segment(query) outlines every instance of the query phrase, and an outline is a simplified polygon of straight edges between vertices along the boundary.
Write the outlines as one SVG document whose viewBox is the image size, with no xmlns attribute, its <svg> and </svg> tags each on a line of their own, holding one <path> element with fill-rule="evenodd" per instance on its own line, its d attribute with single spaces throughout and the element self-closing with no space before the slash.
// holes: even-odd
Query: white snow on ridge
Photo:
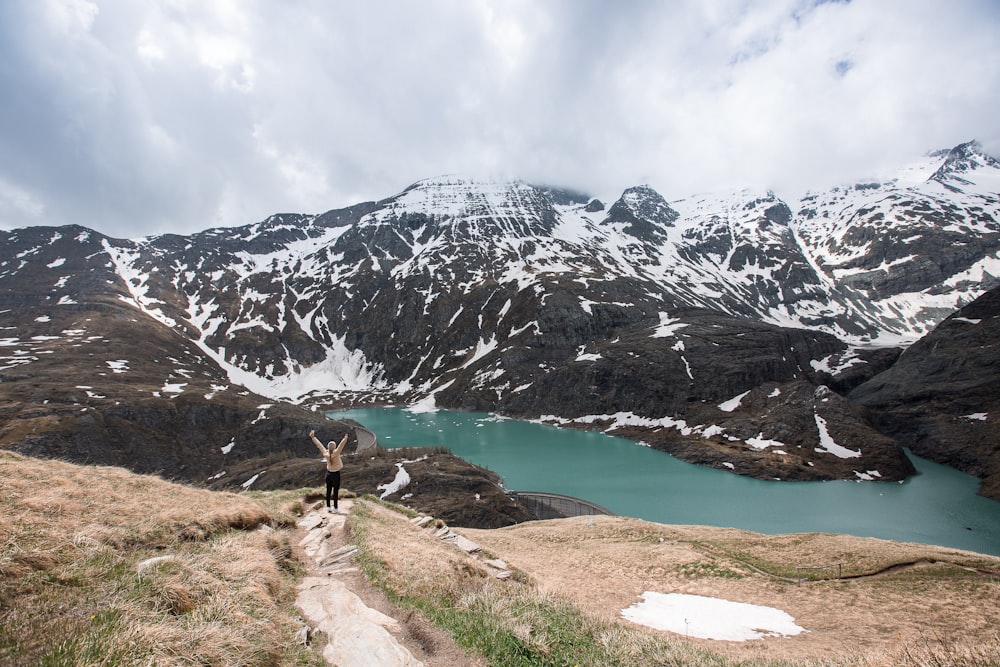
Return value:
<svg viewBox="0 0 1000 667">
<path fill-rule="evenodd" d="M 374 212 L 362 219 L 362 224 L 377 224 L 401 213 L 420 213 L 441 218 L 460 218 L 474 228 L 478 221 L 485 218 L 497 220 L 534 221 L 538 216 L 531 204 L 537 192 L 533 187 L 521 182 L 482 181 L 451 175 L 446 175 L 420 181 L 398 195 L 384 208 Z"/>
<path fill-rule="evenodd" d="M 118 274 L 126 284 L 132 297 L 132 302 L 122 297 L 122 300 L 136 306 L 141 310 L 155 319 L 168 326 L 172 327 L 176 326 L 176 322 L 153 304 L 163 303 L 147 296 L 148 288 L 148 276 L 135 268 L 134 264 L 139 260 L 139 252 L 129 249 L 112 246 L 108 241 L 104 239 L 103 244 L 105 250 L 111 258 L 113 264 Z"/>
<path fill-rule="evenodd" d="M 985 257 L 976 262 L 966 270 L 950 277 L 942 283 L 947 286 L 954 287 L 970 281 L 976 283 L 982 282 L 989 278 L 995 279 L 1000 276 L 1000 251 L 994 255 Z"/>
</svg>

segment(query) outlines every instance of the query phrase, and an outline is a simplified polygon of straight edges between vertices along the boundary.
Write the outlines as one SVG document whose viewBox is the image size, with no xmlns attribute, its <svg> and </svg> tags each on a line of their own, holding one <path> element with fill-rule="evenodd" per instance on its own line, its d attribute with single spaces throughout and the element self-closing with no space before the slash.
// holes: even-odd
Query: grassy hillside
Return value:
<svg viewBox="0 0 1000 667">
<path fill-rule="evenodd" d="M 504 583 L 492 579 L 479 561 L 433 537 L 432 529 L 418 529 L 402 511 L 365 498 L 355 503 L 350 521 L 354 538 L 362 548 L 367 575 L 403 606 L 419 610 L 450 630 L 462 645 L 487 656 L 493 666 L 580 665 L 758 667 L 822 666 L 829 667 L 994 667 L 1000 663 L 1000 607 L 1000 558 L 934 547 L 832 535 L 766 536 L 746 531 L 694 526 L 669 526 L 623 517 L 596 516 L 533 522 L 492 530 L 460 529 L 460 533 L 482 546 L 486 557 L 503 559 L 518 574 Z M 688 593 L 771 606 L 791 612 L 808 630 L 796 637 L 737 642 L 690 639 L 621 621 L 620 612 L 646 590 Z M 842 567 L 797 571 L 795 563 L 843 563 Z"/>
<path fill-rule="evenodd" d="M 358 561 L 372 586 L 387 594 L 401 617 L 417 615 L 447 630 L 473 663 L 500 666 L 578 665 L 772 667 L 793 665 L 937 667 L 983 667 L 1000 664 L 997 599 L 1000 595 L 1000 559 L 952 550 L 822 535 L 772 537 L 713 528 L 667 526 L 619 517 L 593 517 L 530 523 L 497 530 L 460 530 L 484 547 L 486 557 L 504 558 L 516 574 L 504 582 L 491 577 L 478 558 L 434 537 L 434 528 L 418 528 L 407 509 L 366 497 L 355 501 L 345 537 L 362 548 Z M 307 567 L 297 558 L 295 520 L 306 507 L 303 490 L 239 494 L 201 490 L 114 468 L 76 465 L 0 452 L 0 665 L 322 665 L 322 659 L 295 636 L 303 626 L 294 607 L 295 587 Z M 799 636 L 742 643 L 691 640 L 621 621 L 617 612 L 643 590 L 683 591 L 770 604 L 790 611 L 810 631 Z M 796 562 L 844 562 L 840 580 L 830 570 L 809 572 L 800 584 Z"/>
<path fill-rule="evenodd" d="M 290 523 L 294 517 L 266 507 L 247 496 L 204 491 L 111 467 L 79 466 L 58 461 L 27 458 L 0 451 L 0 663 L 5 665 L 188 664 L 224 665 L 323 664 L 294 637 L 302 622 L 295 621 L 294 588 L 299 568 L 284 532 L 274 529 Z"/>
</svg>

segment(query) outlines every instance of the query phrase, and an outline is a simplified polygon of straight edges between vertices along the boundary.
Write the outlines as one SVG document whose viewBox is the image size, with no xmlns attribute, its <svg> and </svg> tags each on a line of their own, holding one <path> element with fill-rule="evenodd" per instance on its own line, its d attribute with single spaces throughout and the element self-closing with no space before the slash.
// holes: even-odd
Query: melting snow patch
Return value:
<svg viewBox="0 0 1000 667">
<path fill-rule="evenodd" d="M 40 316 L 36 318 L 35 317 L 35 322 L 44 323 L 50 322 L 51 320 L 50 316 Z"/>
<path fill-rule="evenodd" d="M 651 337 L 657 338 L 664 337 L 671 337 L 675 335 L 676 331 L 689 325 L 679 321 L 681 320 L 671 318 L 665 313 L 659 313 L 660 323 Z"/>
<path fill-rule="evenodd" d="M 407 411 L 414 413 L 429 413 L 437 411 L 435 396 L 432 394 L 406 408 Z"/>
<path fill-rule="evenodd" d="M 811 360 L 810 365 L 816 372 L 825 372 L 831 375 L 837 375 L 854 365 L 864 363 L 860 358 L 853 356 L 854 350 L 853 349 L 845 356 L 841 357 L 839 365 L 831 365 L 831 363 L 837 355 L 830 355 L 820 360 Z"/>
<path fill-rule="evenodd" d="M 115 374 L 128 372 L 129 369 L 127 360 L 113 360 L 105 362 Z"/>
<path fill-rule="evenodd" d="M 980 413 L 974 413 L 964 416 L 964 418 L 970 420 L 987 421 L 988 413 L 982 412 Z"/>
<path fill-rule="evenodd" d="M 841 458 L 856 458 L 862 455 L 861 451 L 850 450 L 836 443 L 830 435 L 827 429 L 827 423 L 820 415 L 814 414 L 815 420 L 819 433 L 820 446 L 814 450 L 821 453 L 829 453 Z"/>
<path fill-rule="evenodd" d="M 204 395 L 206 400 L 212 400 L 217 393 L 224 391 L 229 387 L 225 385 L 218 385 L 212 384 L 212 391 Z"/>
<path fill-rule="evenodd" d="M 862 481 L 875 481 L 876 478 L 881 478 L 881 473 L 876 470 L 870 470 L 865 472 L 854 471 L 855 475 Z"/>
<path fill-rule="evenodd" d="M 396 464 L 398 469 L 395 477 L 393 481 L 387 484 L 379 485 L 376 489 L 384 492 L 379 497 L 383 499 L 392 494 L 406 487 L 410 481 L 410 477 L 401 462 Z"/>
<path fill-rule="evenodd" d="M 786 637 L 798 634 L 806 630 L 794 623 L 794 618 L 785 612 L 774 608 L 702 596 L 676 593 L 666 594 L 647 591 L 640 596 L 642 601 L 620 611 L 623 617 L 633 622 L 660 630 L 664 630 L 691 637 L 706 639 L 732 641 L 743 641 L 760 639 L 764 637 Z"/>
<path fill-rule="evenodd" d="M 760 450 L 775 446 L 784 446 L 784 443 L 776 440 L 763 438 L 763 434 L 759 433 L 757 437 L 746 439 L 746 443 L 755 449 Z"/>
<path fill-rule="evenodd" d="M 731 412 L 740 406 L 741 400 L 751 392 L 749 390 L 741 394 L 718 405 L 719 409 L 726 412 Z"/>
<path fill-rule="evenodd" d="M 227 454 L 231 452 L 235 444 L 235 438 L 233 438 L 228 444 L 220 448 L 223 454 Z"/>
<path fill-rule="evenodd" d="M 254 484 L 263 472 L 255 475 L 250 478 L 241 485 L 245 490 L 250 488 L 250 486 Z"/>
<path fill-rule="evenodd" d="M 489 341 L 481 340 L 477 343 L 477 347 L 472 357 L 463 364 L 461 368 L 467 368 L 494 350 L 498 344 L 494 335 Z"/>
</svg>

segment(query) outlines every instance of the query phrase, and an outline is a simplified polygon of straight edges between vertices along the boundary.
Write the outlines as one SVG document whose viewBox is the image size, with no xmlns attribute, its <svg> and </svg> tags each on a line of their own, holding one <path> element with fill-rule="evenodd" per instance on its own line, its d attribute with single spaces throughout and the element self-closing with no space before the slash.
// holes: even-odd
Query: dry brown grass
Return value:
<svg viewBox="0 0 1000 667">
<path fill-rule="evenodd" d="M 983 667 L 1000 665 L 1000 608 L 994 603 L 1000 590 L 1000 559 L 955 550 L 833 535 L 766 536 L 745 531 L 706 527 L 670 526 L 621 517 L 589 517 L 528 523 L 497 530 L 457 530 L 519 570 L 515 583 L 499 583 L 489 577 L 476 560 L 409 523 L 407 517 L 370 499 L 357 503 L 351 524 L 368 556 L 377 563 L 369 573 L 375 582 L 431 615 L 437 613 L 464 635 L 482 634 L 481 644 L 511 642 L 514 656 L 529 652 L 535 657 L 522 662 L 494 657 L 492 664 L 557 664 L 561 640 L 580 648 L 577 664 L 760 666 L 809 665 L 831 667 Z M 647 590 L 705 595 L 784 609 L 809 631 L 798 636 L 739 643 L 689 639 L 622 621 L 619 613 Z M 805 572 L 814 579 L 797 582 L 797 565 L 813 565 L 841 562 L 844 579 L 822 579 L 837 576 L 836 568 Z M 454 618 L 458 613 L 473 616 L 476 622 Z"/>
<path fill-rule="evenodd" d="M 476 644 L 493 665 L 603 664 L 768 667 L 803 665 L 834 667 L 986 667 L 1000 664 L 999 559 L 960 551 L 831 535 L 766 536 L 727 529 L 662 525 L 620 517 L 590 517 L 524 524 L 499 530 L 459 530 L 518 571 L 511 581 L 497 582 L 476 559 L 408 522 L 408 516 L 369 499 L 358 500 L 348 525 L 365 552 L 361 564 L 379 587 L 453 629 L 462 645 Z M 269 525 L 289 525 L 310 500 L 299 491 L 239 495 L 204 491 L 121 470 L 36 460 L 0 451 L 0 665 L 254 665 L 321 664 L 318 656 L 295 642 L 294 586 L 301 571 L 287 532 L 270 530 Z M 809 632 L 793 637 L 738 643 L 692 640 L 626 623 L 619 614 L 646 590 L 693 593 L 776 607 L 788 612 Z M 845 579 L 821 579 L 835 571 L 809 571 L 814 580 L 796 583 L 796 566 L 842 562 Z"/>
<path fill-rule="evenodd" d="M 382 563 L 381 576 L 385 577 L 381 583 L 391 590 L 404 591 L 413 595 L 456 600 L 469 591 L 478 590 L 492 578 L 485 567 L 453 545 L 436 538 L 429 532 L 412 524 L 407 515 L 366 498 L 356 502 L 349 524 L 368 554 Z"/>
<path fill-rule="evenodd" d="M 65 664 L 176 664 L 225 665 L 320 664 L 312 653 L 295 645 L 294 595 L 295 568 L 287 538 L 270 526 L 291 518 L 265 508 L 248 496 L 204 491 L 109 467 L 78 466 L 58 461 L 27 458 L 0 451 L 0 662 L 6 665 Z"/>
<path fill-rule="evenodd" d="M 883 665 L 1000 665 L 1000 605 L 1000 559 L 950 549 L 833 535 L 766 536 L 744 531 L 707 527 L 669 526 L 621 517 L 580 517 L 572 519 L 528 523 L 497 530 L 461 530 L 463 534 L 529 574 L 540 590 L 571 601 L 587 613 L 610 622 L 621 623 L 620 610 L 638 601 L 643 591 L 690 593 L 779 608 L 791 614 L 808 632 L 796 636 L 739 643 L 690 640 L 697 645 L 735 659 L 830 660 L 830 664 Z M 795 583 L 796 566 L 825 564 L 842 561 L 845 579 Z M 836 577 L 835 568 L 810 574 Z M 938 663 L 936 656 L 950 656 Z"/>
</svg>

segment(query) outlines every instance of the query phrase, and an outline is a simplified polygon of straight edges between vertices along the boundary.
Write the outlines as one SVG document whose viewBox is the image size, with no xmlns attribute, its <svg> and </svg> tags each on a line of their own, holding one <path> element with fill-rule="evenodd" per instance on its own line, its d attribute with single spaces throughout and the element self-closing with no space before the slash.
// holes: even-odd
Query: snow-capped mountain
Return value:
<svg viewBox="0 0 1000 667">
<path fill-rule="evenodd" d="M 882 330 L 909 338 L 926 333 L 944 317 L 997 283 L 1000 275 L 1000 216 L 1000 162 L 984 154 L 974 141 L 947 151 L 936 152 L 921 164 L 913 165 L 886 183 L 870 182 L 806 197 L 799 205 L 798 233 L 818 269 L 842 291 L 860 293 L 859 307 Z"/>
<path fill-rule="evenodd" d="M 891 179 L 814 193 L 791 205 L 770 192 L 742 192 L 669 199 L 645 185 L 628 189 L 610 207 L 579 193 L 517 182 L 484 182 L 454 177 L 426 179 L 389 198 L 317 215 L 284 214 L 244 227 L 132 240 L 111 239 L 82 228 L 33 228 L 1 233 L 0 289 L 6 297 L 5 325 L 24 341 L 27 308 L 39 319 L 125 302 L 136 324 L 154 321 L 219 376 L 270 399 L 314 406 L 346 401 L 415 402 L 504 413 L 611 430 L 646 441 L 685 458 L 760 476 L 788 478 L 900 478 L 911 470 L 895 442 L 869 427 L 864 412 L 841 395 L 891 365 L 900 349 L 933 329 L 939 321 L 1000 282 L 1000 165 L 973 142 L 930 156 Z M 164 369 L 164 383 L 185 376 Z"/>
</svg>

